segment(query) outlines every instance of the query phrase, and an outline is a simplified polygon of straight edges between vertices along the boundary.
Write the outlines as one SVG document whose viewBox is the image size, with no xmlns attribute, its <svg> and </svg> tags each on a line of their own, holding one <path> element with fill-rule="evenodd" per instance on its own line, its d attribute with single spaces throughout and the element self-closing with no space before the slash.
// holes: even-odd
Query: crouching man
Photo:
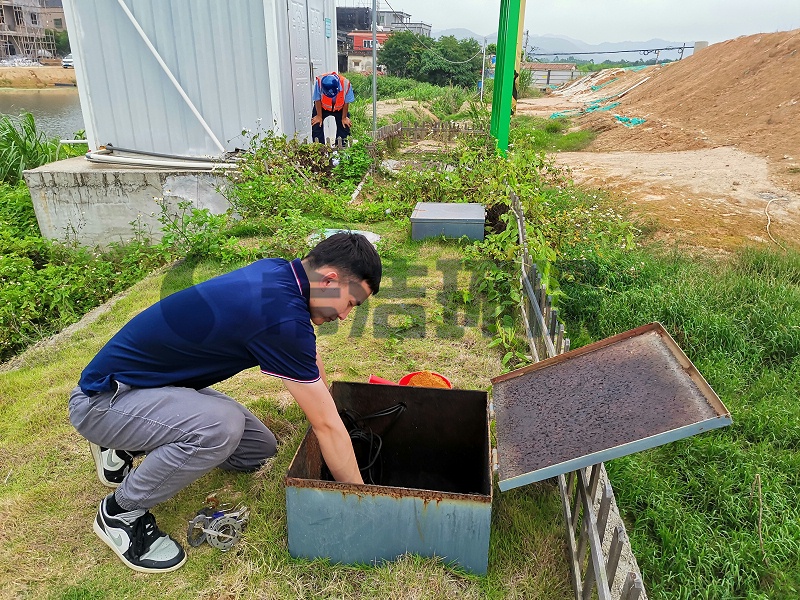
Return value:
<svg viewBox="0 0 800 600">
<path fill-rule="evenodd" d="M 322 362 L 316 350 L 314 325 L 346 318 L 351 310 L 379 291 L 382 269 L 380 258 L 371 243 L 360 234 L 338 233 L 321 242 L 302 260 L 265 259 L 170 295 L 131 319 L 100 351 L 85 368 L 69 400 L 70 422 L 89 442 L 101 483 L 116 490 L 101 501 L 92 529 L 130 569 L 143 572 L 168 572 L 185 564 L 186 552 L 172 537 L 160 531 L 150 510 L 216 467 L 236 471 L 255 471 L 276 453 L 276 439 L 270 430 L 242 404 L 210 387 L 250 367 L 259 366 L 262 373 L 281 378 L 313 427 L 328 467 L 338 481 L 363 483 L 352 445 L 329 392 Z M 145 455 L 140 464 L 133 469 L 133 457 Z"/>
</svg>

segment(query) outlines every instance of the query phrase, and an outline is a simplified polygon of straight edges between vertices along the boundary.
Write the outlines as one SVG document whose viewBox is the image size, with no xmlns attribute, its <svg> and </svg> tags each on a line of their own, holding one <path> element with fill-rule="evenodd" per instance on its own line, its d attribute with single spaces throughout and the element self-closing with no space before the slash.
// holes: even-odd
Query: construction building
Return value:
<svg viewBox="0 0 800 600">
<path fill-rule="evenodd" d="M 46 34 L 46 29 L 43 17 L 43 9 L 41 0 L 0 0 L 0 61 L 37 61 L 41 59 L 53 58 L 56 54 L 54 36 Z"/>
<path fill-rule="evenodd" d="M 62 0 L 41 0 L 41 19 L 46 30 L 66 31 L 66 20 L 65 20 Z"/>
</svg>

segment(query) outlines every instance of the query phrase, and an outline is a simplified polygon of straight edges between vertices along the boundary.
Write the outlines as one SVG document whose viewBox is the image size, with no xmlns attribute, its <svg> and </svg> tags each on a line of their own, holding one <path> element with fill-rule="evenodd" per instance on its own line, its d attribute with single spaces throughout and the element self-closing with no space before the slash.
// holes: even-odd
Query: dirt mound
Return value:
<svg viewBox="0 0 800 600">
<path fill-rule="evenodd" d="M 800 48 L 800 29 L 793 31 L 742 37 L 713 45 L 681 61 L 628 74 L 626 78 L 598 90 L 613 99 L 616 90 L 638 79 L 649 78 L 617 100 L 620 104 L 609 111 L 589 113 L 578 120 L 582 128 L 591 128 L 601 133 L 590 149 L 598 151 L 677 151 L 730 146 L 767 158 L 774 176 L 791 189 L 800 190 Z M 614 118 L 614 114 L 647 119 L 644 124 L 626 128 Z M 573 100 L 581 100 L 581 95 L 576 93 Z"/>
<path fill-rule="evenodd" d="M 388 100 L 381 100 L 377 101 L 377 117 L 389 116 L 400 111 L 405 111 L 419 120 L 430 121 L 438 121 L 438 118 L 421 102 L 405 99 L 392 99 Z M 366 111 L 371 115 L 371 107 Z"/>
<path fill-rule="evenodd" d="M 600 134 L 587 152 L 555 154 L 557 163 L 569 168 L 577 184 L 609 190 L 643 220 L 655 226 L 655 237 L 685 247 L 725 252 L 747 245 L 800 248 L 800 86 L 800 30 L 742 37 L 711 46 L 681 61 L 640 69 L 610 69 L 589 75 L 540 99 L 522 99 L 518 105 L 519 114 L 566 113 L 579 128 L 591 128 Z M 615 116 L 646 119 L 642 124 L 627 128 Z"/>
<path fill-rule="evenodd" d="M 0 87 L 30 89 L 48 87 L 56 85 L 76 85 L 75 69 L 65 69 L 59 66 L 47 66 L 37 67 L 31 66 L 29 67 L 0 67 Z"/>
</svg>

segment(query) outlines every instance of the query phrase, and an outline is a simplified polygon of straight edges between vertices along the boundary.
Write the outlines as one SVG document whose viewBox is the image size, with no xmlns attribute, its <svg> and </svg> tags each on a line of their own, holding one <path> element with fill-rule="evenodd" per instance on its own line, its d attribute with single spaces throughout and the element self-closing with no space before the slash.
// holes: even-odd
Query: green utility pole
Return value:
<svg viewBox="0 0 800 600">
<path fill-rule="evenodd" d="M 501 0 L 498 34 L 496 67 L 495 72 L 490 134 L 497 139 L 498 147 L 503 154 L 507 152 L 508 144 L 517 49 L 520 25 L 522 0 Z"/>
</svg>

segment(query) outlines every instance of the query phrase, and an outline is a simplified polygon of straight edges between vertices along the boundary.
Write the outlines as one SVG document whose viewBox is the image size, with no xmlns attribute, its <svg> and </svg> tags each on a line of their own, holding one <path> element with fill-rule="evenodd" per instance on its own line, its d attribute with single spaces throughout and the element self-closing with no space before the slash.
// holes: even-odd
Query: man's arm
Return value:
<svg viewBox="0 0 800 600">
<path fill-rule="evenodd" d="M 339 415 L 332 397 L 322 378 L 312 384 L 283 380 L 285 385 L 306 415 L 318 439 L 323 457 L 336 481 L 363 484 L 350 437 Z"/>
<path fill-rule="evenodd" d="M 312 126 L 316 124 L 322 124 L 322 105 L 321 100 L 315 100 L 314 104 L 316 108 L 316 114 L 312 118 L 311 122 Z"/>
<path fill-rule="evenodd" d="M 316 362 L 319 372 L 321 378 L 326 388 L 330 388 L 327 381 L 327 378 L 323 363 L 319 351 L 316 354 Z"/>
<path fill-rule="evenodd" d="M 349 103 L 345 102 L 342 109 L 342 122 L 344 126 L 349 127 L 351 126 L 351 121 L 349 117 L 348 116 L 349 107 Z"/>
<path fill-rule="evenodd" d="M 345 91 L 344 105 L 342 111 L 342 122 L 344 126 L 349 127 L 351 126 L 351 120 L 348 115 L 349 115 L 349 105 L 355 101 L 355 98 L 351 83 L 348 80 L 344 79 L 344 85 L 346 92 Z"/>
</svg>

